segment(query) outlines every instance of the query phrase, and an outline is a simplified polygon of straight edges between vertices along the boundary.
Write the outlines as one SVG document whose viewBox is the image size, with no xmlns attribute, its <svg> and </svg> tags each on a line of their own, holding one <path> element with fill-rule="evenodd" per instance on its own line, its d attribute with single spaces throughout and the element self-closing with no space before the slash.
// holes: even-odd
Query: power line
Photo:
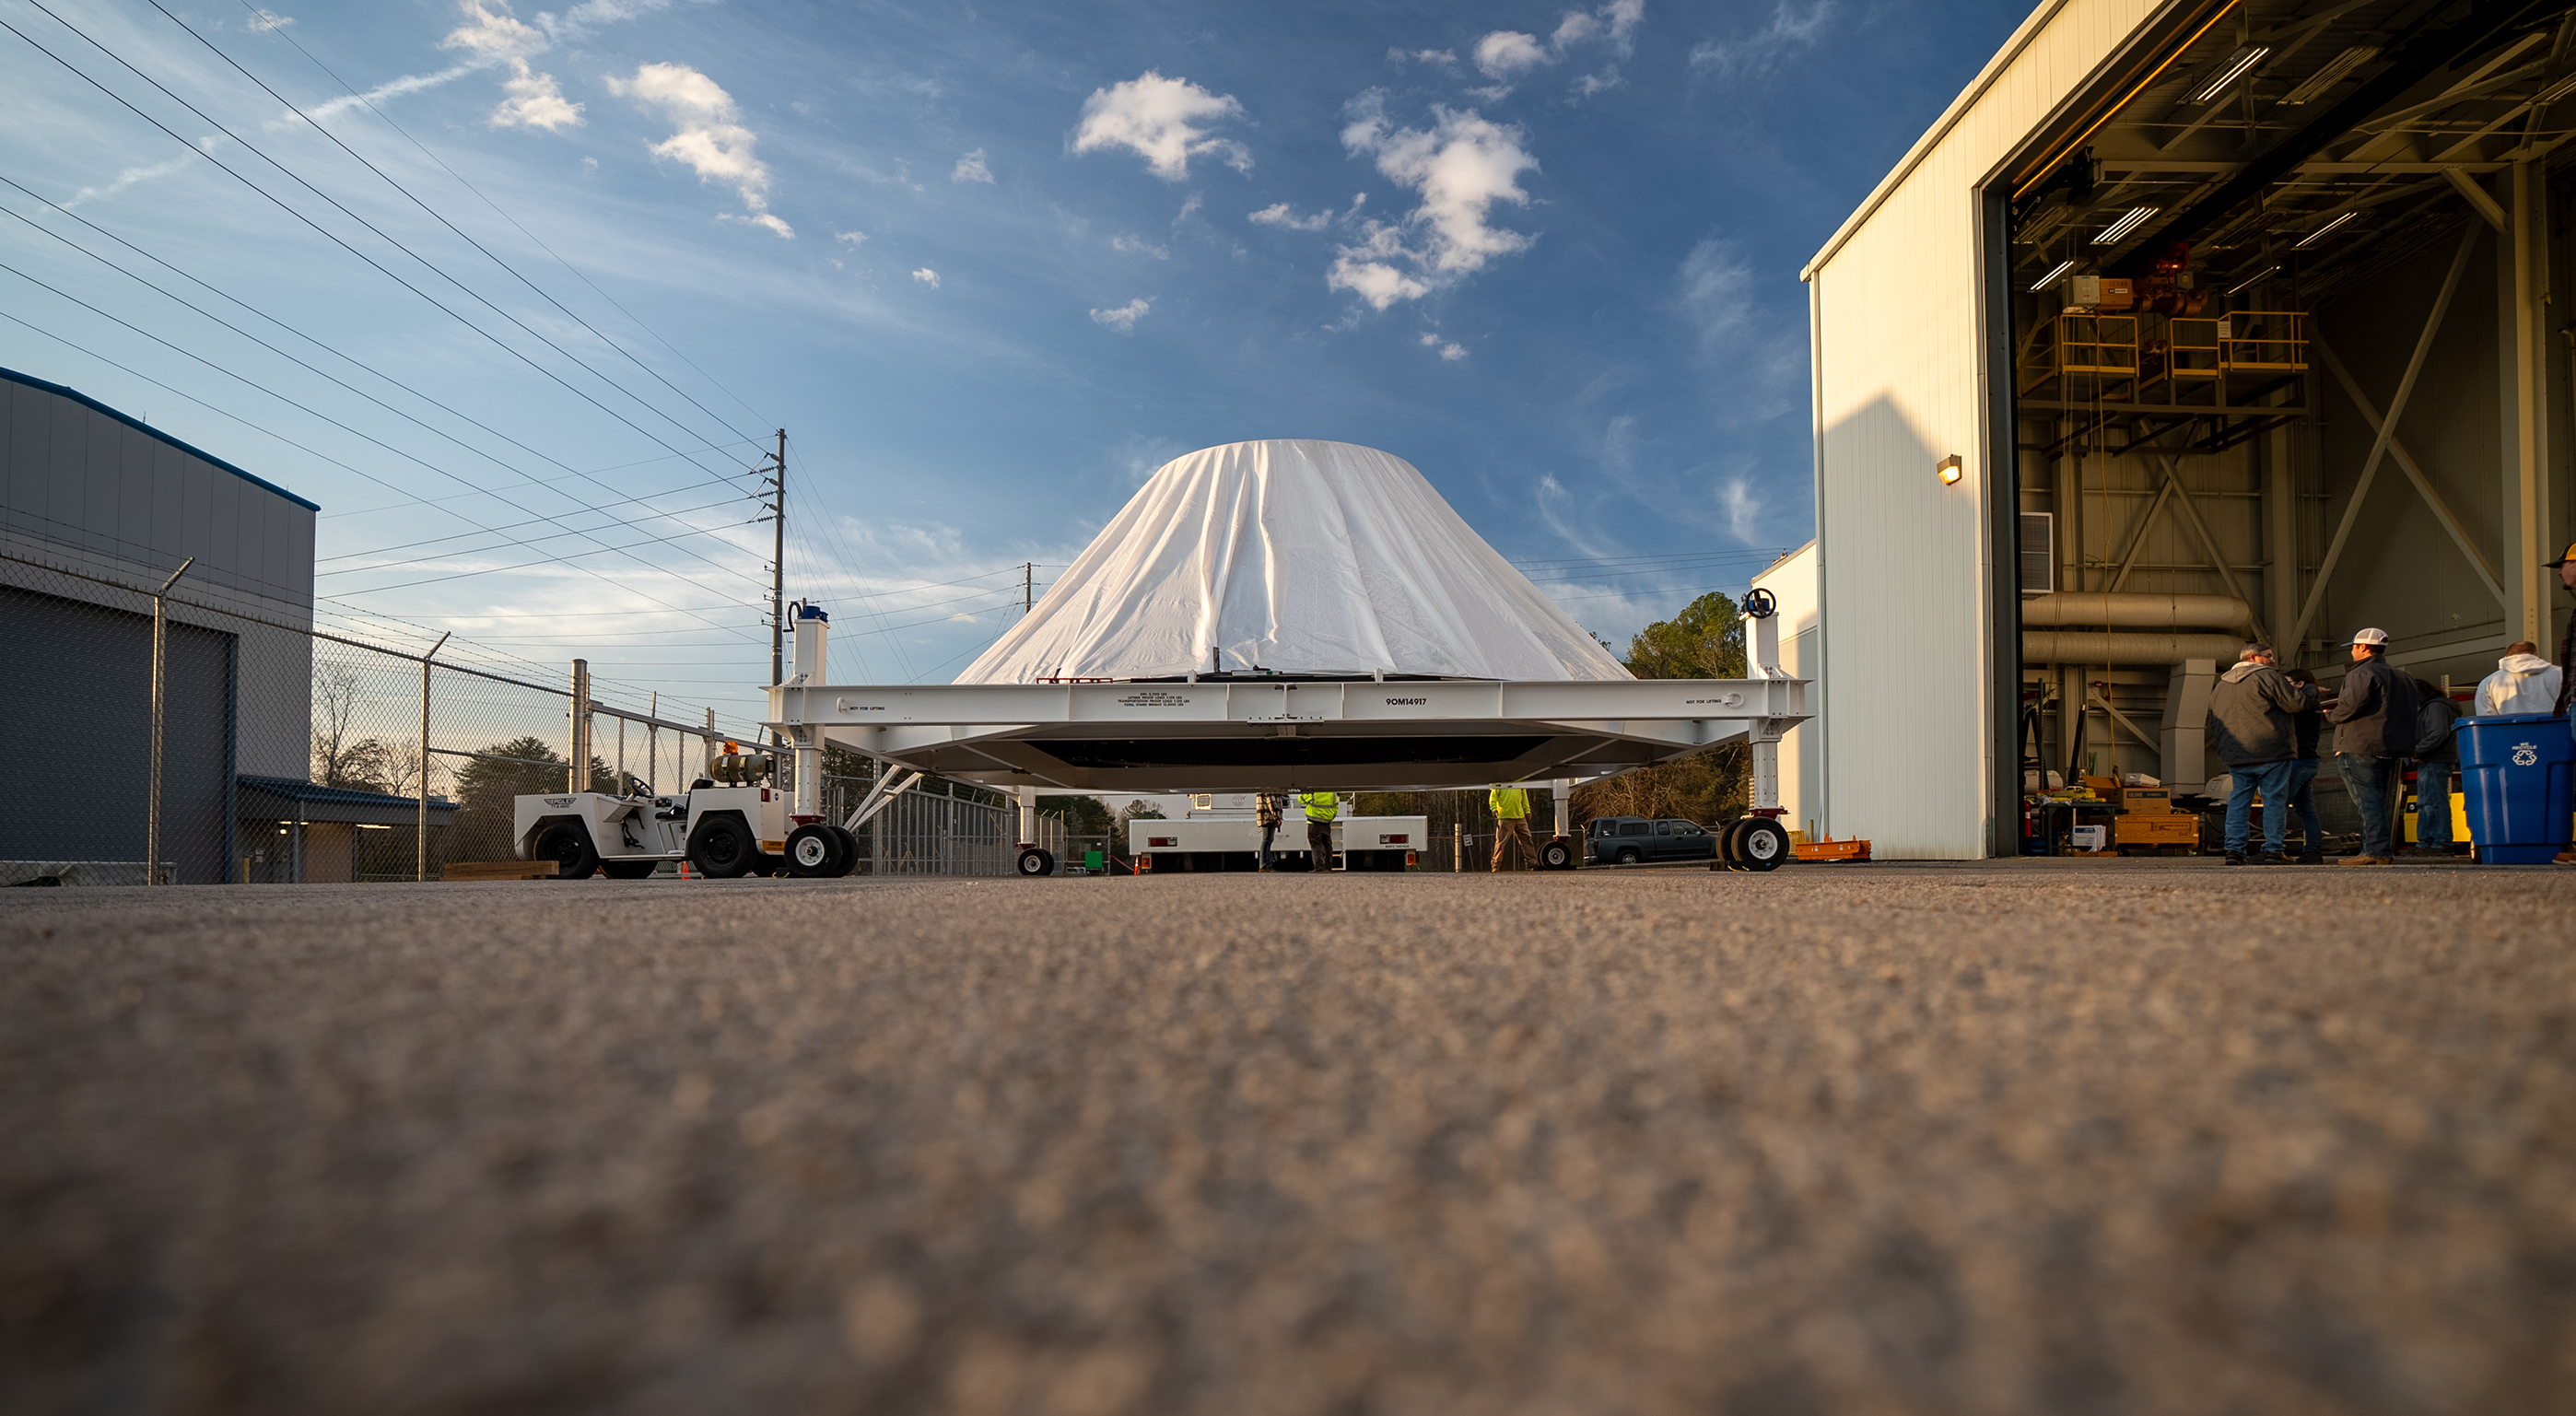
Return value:
<svg viewBox="0 0 2576 1416">
<path fill-rule="evenodd" d="M 437 436 L 441 437 L 467 451 L 481 457 L 535 485 L 542 485 L 519 469 L 513 467 L 487 452 L 450 435 L 403 410 L 343 380 L 268 342 L 213 313 L 158 285 L 146 278 L 132 271 L 124 269 L 95 252 L 86 249 L 58 233 L 48 230 L 21 213 L 13 211 L 5 211 L 10 217 L 90 258 L 162 295 L 174 302 L 277 355 L 336 386 L 340 387 L 373 404 Z M 303 410 L 350 433 L 374 444 L 397 456 L 405 458 L 451 479 L 462 485 L 489 496 L 505 505 L 511 506 L 515 509 L 531 512 L 536 518 L 559 527 L 564 527 L 565 523 L 556 517 L 534 512 L 533 508 L 519 506 L 489 489 L 483 488 L 455 473 L 435 466 L 418 457 L 372 437 L 315 410 L 300 404 L 295 404 L 270 390 L 262 389 L 267 392 Z M 167 340 L 142 330 L 138 327 L 109 314 L 35 278 L 4 264 L 0 264 L 0 269 L 5 269 L 66 299 L 127 328 L 184 355 L 230 376 L 246 383 L 250 381 L 235 373 L 197 355 L 183 349 Z M 705 562 L 716 569 L 735 574 L 741 573 L 679 545 L 675 539 L 668 543 Z M 399 382 L 379 373 L 379 377 L 420 397 L 436 405 L 437 401 L 428 399 Z M 691 528 L 691 534 L 710 534 L 704 528 Z M 0 182 L 15 187 L 19 185 L 0 176 Z M 567 534 L 583 534 L 566 526 Z M 318 341 L 312 341 L 320 347 L 329 348 Z M 525 444 L 515 444 L 524 448 Z M 525 449 L 533 453 L 535 449 Z M 252 308 L 245 304 L 243 308 Z M 237 300 L 236 304 L 244 303 Z M 39 196 L 38 200 L 45 200 Z M 21 191 L 27 190 L 21 187 Z"/>
<path fill-rule="evenodd" d="M 71 349 L 219 415 L 327 464 L 339 467 L 363 479 L 400 494 L 402 489 L 358 468 L 216 406 L 77 343 L 34 324 L 1 308 L 0 317 Z M 620 590 L 675 609 L 640 590 L 619 584 L 591 568 L 574 566 L 578 570 Z M 472 519 L 450 509 L 448 513 L 473 524 Z M 710 587 L 700 587 L 714 593 Z"/>
<path fill-rule="evenodd" d="M 577 397 L 675 455 L 681 451 L 577 387 L 317 223 L 206 150 L 181 135 L 2 18 L 0 24 L 34 48 L 218 168 L 305 225 Z M 456 279 L 262 151 L 42 4 L 42 0 L 27 0 L 59 24 L 285 176 L 575 365 L 633 400 L 636 396 Z"/>
<path fill-rule="evenodd" d="M 469 234 L 465 232 L 396 180 L 343 141 L 335 134 L 312 119 L 237 61 L 161 5 L 160 0 L 146 0 L 158 11 L 215 55 L 293 113 L 299 119 L 319 132 L 442 225 L 479 251 L 541 298 L 627 359 L 631 363 L 658 381 L 715 421 L 718 425 L 739 437 L 744 436 L 739 429 L 731 428 L 723 418 L 707 409 L 693 397 L 656 371 L 645 365 L 622 347 L 592 326 L 578 314 L 562 304 Z M 663 412 L 661 417 L 695 436 L 695 430 L 688 429 L 676 419 Z M 606 381 L 605 376 L 593 371 L 594 375 Z M 30 0 L 42 8 L 41 0 Z"/>
<path fill-rule="evenodd" d="M 289 29 L 280 26 L 271 30 L 306 58 L 361 105 L 401 136 L 584 284 L 672 354 L 764 425 L 771 423 L 730 388 L 697 365 L 683 352 L 607 293 L 497 203 L 407 131 L 388 114 L 302 46 Z M 249 0 L 241 2 L 255 17 L 262 12 Z"/>
</svg>

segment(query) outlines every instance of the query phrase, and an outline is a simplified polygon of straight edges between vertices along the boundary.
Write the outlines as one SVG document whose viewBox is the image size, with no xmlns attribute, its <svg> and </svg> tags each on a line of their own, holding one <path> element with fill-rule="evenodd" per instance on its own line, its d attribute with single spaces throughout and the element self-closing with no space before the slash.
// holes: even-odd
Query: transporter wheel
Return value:
<svg viewBox="0 0 2576 1416">
<path fill-rule="evenodd" d="M 1017 858 L 1016 866 L 1018 874 L 1025 877 L 1040 877 L 1052 875 L 1056 863 L 1051 853 L 1041 848 L 1033 847 L 1022 851 Z"/>
<path fill-rule="evenodd" d="M 1736 839 L 1736 854 L 1743 868 L 1758 872 L 1773 871 L 1792 857 L 1791 844 L 1787 831 L 1776 822 L 1767 818 L 1747 818 Z"/>
<path fill-rule="evenodd" d="M 558 865 L 558 879 L 587 879 L 597 872 L 601 863 L 585 826 L 578 822 L 561 822 L 540 831 L 532 847 L 532 859 L 553 859 Z"/>
<path fill-rule="evenodd" d="M 833 828 L 825 824 L 808 824 L 797 828 L 788 838 L 785 856 L 788 872 L 797 878 L 817 878 L 836 877 L 846 872 L 849 852 Z"/>
<path fill-rule="evenodd" d="M 832 831 L 843 847 L 843 864 L 838 874 L 845 876 L 855 873 L 859 864 L 859 848 L 854 833 L 838 825 L 831 825 L 827 828 Z"/>
<path fill-rule="evenodd" d="M 1619 849 L 1614 856 L 1614 863 L 1623 866 L 1639 865 L 1643 859 L 1641 850 L 1632 846 Z"/>
<path fill-rule="evenodd" d="M 1573 870 L 1576 864 L 1572 843 L 1562 839 L 1552 839 L 1540 848 L 1539 856 L 1541 868 L 1547 870 Z"/>
<path fill-rule="evenodd" d="M 649 878 L 660 864 L 657 860 L 609 860 L 601 862 L 601 871 L 612 879 L 629 880 Z"/>
<path fill-rule="evenodd" d="M 1754 818 L 1742 818 L 1723 827 L 1717 834 L 1716 853 L 1710 868 L 1714 871 L 1737 871 L 1746 869 L 1739 854 L 1739 844 L 1746 822 Z"/>
<path fill-rule="evenodd" d="M 717 815 L 705 818 L 691 833 L 686 852 L 689 863 L 701 876 L 714 879 L 740 878 L 759 864 L 760 854 L 749 828 L 737 815 Z"/>
</svg>

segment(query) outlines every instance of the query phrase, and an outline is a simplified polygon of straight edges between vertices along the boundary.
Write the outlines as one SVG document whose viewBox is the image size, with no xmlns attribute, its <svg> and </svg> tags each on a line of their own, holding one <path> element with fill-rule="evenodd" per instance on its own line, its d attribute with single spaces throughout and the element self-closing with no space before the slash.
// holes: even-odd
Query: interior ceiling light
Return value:
<svg viewBox="0 0 2576 1416">
<path fill-rule="evenodd" d="M 2552 84 L 2533 100 L 2535 107 L 2545 107 L 2565 97 L 2572 91 L 2576 91 L 2576 73 L 2571 73 Z"/>
<path fill-rule="evenodd" d="M 2160 211 L 2160 206 L 2139 206 L 2131 209 L 2093 239 L 2094 245 L 2110 245 L 2118 242 Z"/>
<path fill-rule="evenodd" d="M 2192 103 L 2206 103 L 2264 61 L 2272 51 L 2269 46 L 2253 45 L 2239 48 L 2221 67 L 2217 75 L 2193 93 Z"/>
<path fill-rule="evenodd" d="M 2072 258 L 2060 261 L 2028 288 L 2030 293 L 2042 293 L 2049 289 L 2063 276 L 2073 269 L 2076 263 Z"/>
<path fill-rule="evenodd" d="M 2234 285 L 2225 292 L 2227 296 L 2232 297 L 2277 274 L 2283 267 L 2278 263 L 2274 263 Z"/>
<path fill-rule="evenodd" d="M 2305 249 L 2351 221 L 2360 214 L 2358 210 L 2347 210 L 2311 231 L 2294 245 L 2294 249 Z"/>
<path fill-rule="evenodd" d="M 2284 105 L 2304 105 L 2347 76 L 2354 68 L 2378 56 L 2379 46 L 2356 46 L 2347 48 L 2329 60 L 2307 78 L 2298 83 L 2281 101 Z"/>
<path fill-rule="evenodd" d="M 2063 206 L 2051 206 L 2034 215 L 2026 225 L 2018 239 L 2022 244 L 2037 245 L 2043 244 L 2073 217 L 2073 209 Z"/>
</svg>

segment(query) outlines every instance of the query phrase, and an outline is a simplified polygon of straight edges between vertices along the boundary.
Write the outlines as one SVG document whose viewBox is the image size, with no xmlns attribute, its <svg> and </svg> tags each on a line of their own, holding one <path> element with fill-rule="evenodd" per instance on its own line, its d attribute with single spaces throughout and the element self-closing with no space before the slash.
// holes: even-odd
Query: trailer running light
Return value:
<svg viewBox="0 0 2576 1416">
<path fill-rule="evenodd" d="M 1175 848 L 1179 844 L 1176 837 L 1148 837 L 1148 848 Z"/>
<path fill-rule="evenodd" d="M 1380 834 L 1378 843 L 1382 846 L 1407 844 L 1409 840 L 1409 834 Z"/>
<path fill-rule="evenodd" d="M 2142 206 L 2131 209 L 2093 239 L 2092 245 L 2114 245 L 2159 212 L 2162 208 L 2154 206 Z"/>
<path fill-rule="evenodd" d="M 2028 288 L 2029 293 L 2043 293 L 2053 286 L 2059 279 L 2075 267 L 2076 261 L 2070 258 L 2061 261 L 2049 270 Z"/>
<path fill-rule="evenodd" d="M 2296 243 L 2293 249 L 2305 249 L 2351 221 L 2360 214 L 2358 210 L 2348 210 L 2312 231 Z"/>
<path fill-rule="evenodd" d="M 2217 76 L 2195 93 L 2193 103 L 2206 103 L 2261 63 L 2272 52 L 2269 46 L 2255 45 L 2241 48 L 2228 60 Z"/>
</svg>

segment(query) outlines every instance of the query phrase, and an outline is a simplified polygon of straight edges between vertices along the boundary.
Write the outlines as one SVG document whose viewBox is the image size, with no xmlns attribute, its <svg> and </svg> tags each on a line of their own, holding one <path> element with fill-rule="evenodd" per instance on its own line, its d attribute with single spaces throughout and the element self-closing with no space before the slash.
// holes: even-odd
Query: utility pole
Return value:
<svg viewBox="0 0 2576 1416">
<path fill-rule="evenodd" d="M 771 619 L 773 634 L 772 657 L 772 685 L 783 682 L 783 570 L 786 466 L 785 459 L 786 432 L 780 428 L 776 434 L 776 449 L 765 479 L 774 496 L 769 509 L 774 532 L 773 570 L 773 588 Z"/>
</svg>

